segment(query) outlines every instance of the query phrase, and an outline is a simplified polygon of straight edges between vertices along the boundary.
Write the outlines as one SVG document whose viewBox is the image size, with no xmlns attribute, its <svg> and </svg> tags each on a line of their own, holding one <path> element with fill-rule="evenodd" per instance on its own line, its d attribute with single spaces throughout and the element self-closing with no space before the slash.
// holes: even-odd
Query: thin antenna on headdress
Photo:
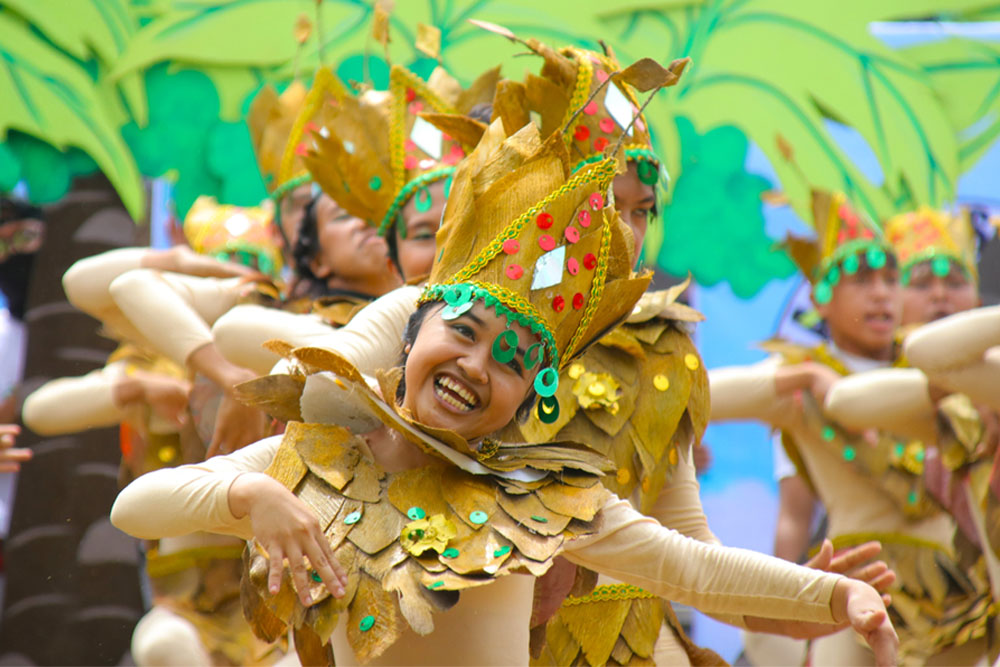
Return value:
<svg viewBox="0 0 1000 667">
<path fill-rule="evenodd" d="M 317 33 L 318 47 L 318 57 L 320 65 L 325 64 L 325 43 L 321 9 L 322 0 L 316 0 L 315 7 Z"/>
<path fill-rule="evenodd" d="M 632 117 L 627 127 L 625 127 L 618 141 L 608 154 L 616 155 L 623 144 L 630 130 L 660 89 L 675 85 L 690 61 L 690 57 L 674 60 L 666 69 L 650 58 L 642 58 L 623 70 L 610 75 L 606 81 L 617 80 L 630 85 L 641 92 L 651 91 L 649 95 Z"/>
</svg>

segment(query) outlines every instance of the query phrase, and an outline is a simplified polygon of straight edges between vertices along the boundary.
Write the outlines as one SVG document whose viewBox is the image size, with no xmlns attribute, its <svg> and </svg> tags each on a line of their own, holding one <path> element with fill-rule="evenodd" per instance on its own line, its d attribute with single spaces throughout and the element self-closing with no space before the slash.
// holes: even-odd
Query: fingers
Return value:
<svg viewBox="0 0 1000 667">
<path fill-rule="evenodd" d="M 0 447 L 11 447 L 14 445 L 16 437 L 21 431 L 20 426 L 13 424 L 0 424 Z"/>
<path fill-rule="evenodd" d="M 882 594 L 890 588 L 896 581 L 896 573 L 891 570 L 887 570 L 886 572 L 866 582 Z"/>
<path fill-rule="evenodd" d="M 833 555 L 833 547 L 832 542 L 825 538 L 817 554 L 806 562 L 806 566 L 814 569 L 825 570 L 829 569 Z"/>
<path fill-rule="evenodd" d="M 885 618 L 879 627 L 866 636 L 866 640 L 874 652 L 876 665 L 880 667 L 890 667 L 896 665 L 897 650 L 899 642 L 896 634 L 888 618 Z"/>
<path fill-rule="evenodd" d="M 0 462 L 5 463 L 14 463 L 25 462 L 31 460 L 33 456 L 33 451 L 25 448 L 19 448 L 0 451 Z"/>
<path fill-rule="evenodd" d="M 888 565 L 882 561 L 875 561 L 849 571 L 844 574 L 849 577 L 863 581 L 870 584 L 872 580 L 880 576 L 889 570 Z"/>
<path fill-rule="evenodd" d="M 844 573 L 870 560 L 875 557 L 880 553 L 882 548 L 880 542 L 874 541 L 844 550 L 831 560 L 830 572 Z"/>
<path fill-rule="evenodd" d="M 310 576 L 306 567 L 302 553 L 296 545 L 290 545 L 288 552 L 288 560 L 296 590 L 298 591 L 300 601 L 304 606 L 308 606 L 312 603 L 312 598 L 309 591 L 310 585 Z"/>
<path fill-rule="evenodd" d="M 346 576 L 340 564 L 332 555 L 328 556 L 323 551 L 317 542 L 312 542 L 306 552 L 310 562 L 330 593 L 334 597 L 339 598 L 343 596 L 346 583 Z M 321 542 L 326 542 L 325 536 L 321 536 Z"/>
<path fill-rule="evenodd" d="M 272 595 L 276 595 L 280 590 L 284 566 L 283 567 L 284 557 L 280 545 L 275 544 L 264 548 L 268 554 L 270 559 L 268 581 L 268 590 Z"/>
</svg>

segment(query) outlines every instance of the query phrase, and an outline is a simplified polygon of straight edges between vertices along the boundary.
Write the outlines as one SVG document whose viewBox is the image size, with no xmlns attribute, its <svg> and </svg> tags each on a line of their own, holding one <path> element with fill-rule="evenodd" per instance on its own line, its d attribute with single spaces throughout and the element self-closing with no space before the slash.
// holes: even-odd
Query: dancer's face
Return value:
<svg viewBox="0 0 1000 667">
<path fill-rule="evenodd" d="M 518 408 L 528 395 L 538 368 L 528 371 L 524 369 L 524 354 L 527 347 L 539 339 L 526 328 L 515 324 L 508 327 L 506 319 L 499 318 L 478 301 L 468 312 L 452 320 L 442 319 L 440 306 L 428 313 L 408 353 L 405 369 L 405 392 L 402 404 L 419 421 L 433 427 L 449 429 L 470 440 L 494 433 L 513 420 Z M 492 348 L 495 340 L 507 327 L 516 332 L 519 341 L 517 355 L 509 363 L 501 363 L 492 357 Z"/>
<path fill-rule="evenodd" d="M 635 161 L 630 161 L 626 172 L 615 177 L 613 184 L 615 207 L 624 221 L 632 231 L 635 244 L 634 248 L 633 263 L 637 261 L 641 252 L 648 225 L 656 203 L 654 186 L 642 183 L 638 176 L 637 165 Z"/>
<path fill-rule="evenodd" d="M 300 227 L 306 208 L 312 197 L 312 185 L 307 183 L 298 186 L 290 191 L 281 198 L 279 204 L 280 224 L 285 238 L 289 244 L 289 248 L 294 248 L 298 237 Z"/>
<path fill-rule="evenodd" d="M 431 206 L 425 211 L 418 210 L 415 196 L 410 198 L 400 211 L 400 219 L 393 231 L 396 235 L 397 258 L 403 278 L 407 280 L 426 275 L 430 273 L 435 254 L 435 236 L 440 224 L 445 205 L 444 185 L 445 181 L 441 180 L 433 183 L 427 187 L 431 197 Z M 400 224 L 405 226 L 405 239 L 401 233 Z"/>
<path fill-rule="evenodd" d="M 841 270 L 841 278 L 832 291 L 832 297 L 828 303 L 817 306 L 818 313 L 827 321 L 833 341 L 845 352 L 873 359 L 889 360 L 893 354 L 895 333 L 902 321 L 902 295 L 897 268 L 894 259 L 890 259 L 885 266 L 879 269 L 871 269 L 864 260 L 857 272 L 851 275 Z"/>
<path fill-rule="evenodd" d="M 387 257 L 387 246 L 385 240 L 377 235 L 375 229 L 364 221 L 348 213 L 324 193 L 316 203 L 317 232 L 320 249 L 312 261 L 313 273 L 320 278 L 338 277 L 354 281 L 378 277 L 388 272 Z"/>
<path fill-rule="evenodd" d="M 981 304 L 977 284 L 971 281 L 956 263 L 949 261 L 949 272 L 943 276 L 939 276 L 934 273 L 931 261 L 927 261 L 914 265 L 910 270 L 910 278 L 908 283 L 903 289 L 903 324 L 924 323 L 977 307 Z"/>
</svg>

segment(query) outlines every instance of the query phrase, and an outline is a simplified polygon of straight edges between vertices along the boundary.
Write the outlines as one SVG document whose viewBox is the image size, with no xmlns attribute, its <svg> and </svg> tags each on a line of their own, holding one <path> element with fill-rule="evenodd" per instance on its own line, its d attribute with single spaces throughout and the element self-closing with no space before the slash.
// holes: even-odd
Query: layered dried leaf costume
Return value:
<svg viewBox="0 0 1000 667">
<path fill-rule="evenodd" d="M 898 575 L 890 611 L 901 638 L 901 653 L 910 657 L 930 656 L 951 645 L 982 637 L 987 631 L 991 602 L 984 565 L 974 554 L 903 534 L 876 532 L 833 537 L 835 548 L 857 545 L 870 540 L 881 540 L 883 549 L 880 555 Z M 878 487 L 891 499 L 901 515 L 915 522 L 938 515 L 944 510 L 927 488 L 924 475 L 929 443 L 899 437 L 880 431 L 874 444 L 828 420 L 808 395 L 803 400 L 807 424 L 830 450 Z M 873 224 L 854 211 L 844 195 L 815 191 L 812 197 L 814 224 L 820 241 L 789 240 L 790 255 L 813 284 L 816 302 L 827 303 L 841 277 L 858 272 L 863 260 L 872 270 L 883 267 L 893 250 Z M 812 348 L 780 341 L 769 341 L 762 346 L 792 364 L 810 361 L 825 364 L 843 376 L 850 370 L 823 343 Z M 974 446 L 963 420 L 969 413 L 957 404 L 942 414 L 953 427 L 954 437 L 937 444 L 940 451 L 959 466 Z M 806 481 L 810 480 L 794 439 L 783 433 L 784 447 Z M 904 366 L 906 360 L 898 356 L 893 365 Z"/>
<path fill-rule="evenodd" d="M 315 510 L 350 578 L 346 596 L 335 601 L 318 581 L 312 588 L 313 606 L 301 607 L 288 575 L 276 597 L 266 592 L 267 561 L 258 548 L 250 550 L 244 598 L 249 619 L 263 637 L 277 637 L 289 623 L 296 629 L 296 644 L 304 659 L 330 660 L 327 645 L 339 614 L 347 613 L 347 638 L 360 661 L 372 660 L 394 643 L 406 626 L 423 635 L 434 630 L 433 612 L 453 606 L 460 591 L 512 573 L 544 574 L 566 539 L 598 531 L 599 510 L 608 497 L 598 477 L 609 466 L 605 457 L 582 445 L 552 443 L 537 445 L 503 443 L 489 438 L 473 445 L 454 433 L 420 425 L 393 404 L 400 371 L 381 377 L 381 397 L 371 390 L 354 368 L 332 353 L 309 348 L 287 351 L 308 375 L 271 378 L 245 388 L 249 399 L 287 417 L 310 417 L 308 401 L 298 399 L 304 383 L 326 381 L 345 410 L 337 425 L 292 424 L 269 471 Z M 441 317 L 455 319 L 479 302 L 498 317 L 530 329 L 533 340 L 521 341 L 513 329 L 505 329 L 492 344 L 493 357 L 505 364 L 519 347 L 526 348 L 525 367 L 540 371 L 535 386 L 546 406 L 558 387 L 558 369 L 629 314 L 650 279 L 632 274 L 630 236 L 607 197 L 618 163 L 609 157 L 569 176 L 570 162 L 560 139 L 542 143 L 533 124 L 508 137 L 500 122 L 489 127 L 477 148 L 455 171 L 450 200 L 438 238 L 439 254 L 422 300 L 446 302 Z M 363 441 L 348 429 L 364 432 L 381 423 L 440 459 L 440 464 L 388 474 L 372 460 Z"/>
<path fill-rule="evenodd" d="M 909 284 L 913 266 L 929 261 L 934 275 L 941 277 L 947 276 L 953 264 L 959 268 L 968 280 L 978 283 L 977 252 L 977 237 L 970 218 L 970 211 L 966 209 L 957 214 L 933 209 L 925 206 L 915 211 L 893 217 L 886 224 L 885 231 L 887 239 L 892 245 L 898 258 L 902 285 Z"/>
<path fill-rule="evenodd" d="M 478 106 L 492 102 L 500 68 L 487 71 L 465 90 L 443 68 L 436 68 L 427 82 L 403 66 L 392 65 L 389 91 L 367 91 L 356 97 L 350 97 L 334 109 L 325 131 L 315 137 L 315 149 L 305 158 L 313 177 L 326 193 L 351 213 L 376 225 L 382 236 L 394 228 L 401 210 L 412 197 L 419 212 L 432 207 L 431 184 L 445 180 L 446 197 L 456 165 L 477 142 L 485 129 L 485 124 L 467 117 L 451 122 L 451 132 L 443 131 L 422 116 L 428 114 L 467 114 Z M 399 229 L 405 235 L 405 225 Z"/>
</svg>

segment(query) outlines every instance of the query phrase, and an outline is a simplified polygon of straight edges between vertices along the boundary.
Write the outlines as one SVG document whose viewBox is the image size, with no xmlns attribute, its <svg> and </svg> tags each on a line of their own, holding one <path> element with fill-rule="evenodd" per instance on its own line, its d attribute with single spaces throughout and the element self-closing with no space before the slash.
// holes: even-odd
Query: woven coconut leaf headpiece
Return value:
<svg viewBox="0 0 1000 667">
<path fill-rule="evenodd" d="M 970 210 L 964 209 L 958 213 L 933 209 L 924 206 L 917 210 L 893 217 L 886 224 L 886 237 L 893 246 L 900 264 L 901 278 L 904 285 L 908 283 L 912 268 L 920 263 L 929 261 L 935 275 L 943 277 L 950 272 L 952 262 L 959 266 L 968 278 L 974 282 L 978 282 L 977 254 L 977 236 L 972 224 Z"/>
<path fill-rule="evenodd" d="M 813 295 L 819 304 L 829 303 L 833 288 L 840 280 L 841 272 L 852 274 L 860 269 L 862 255 L 868 267 L 878 269 L 885 265 L 889 255 L 895 255 L 879 228 L 851 205 L 843 193 L 833 193 L 813 188 L 811 195 L 813 226 L 817 235 L 817 239 L 808 239 L 791 236 L 787 239 L 785 245 L 792 259 L 813 286 Z"/>
</svg>

